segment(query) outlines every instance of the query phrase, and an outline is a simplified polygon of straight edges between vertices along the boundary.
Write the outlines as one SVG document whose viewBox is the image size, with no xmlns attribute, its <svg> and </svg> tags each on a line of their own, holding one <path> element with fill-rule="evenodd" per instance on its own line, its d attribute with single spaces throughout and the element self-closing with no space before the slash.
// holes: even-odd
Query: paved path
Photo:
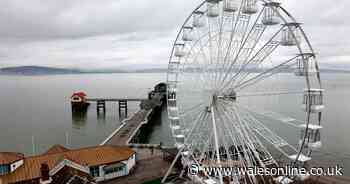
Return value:
<svg viewBox="0 0 350 184">
<path fill-rule="evenodd" d="M 159 178 L 165 175 L 165 174 L 171 163 L 167 162 L 163 160 L 163 154 L 161 150 L 154 150 L 153 155 L 151 153 L 149 149 L 143 149 L 137 150 L 137 152 L 142 154 L 138 155 L 138 160 L 139 159 L 133 171 L 127 176 L 122 177 L 112 180 L 104 182 L 102 183 L 105 184 L 141 184 L 147 181 L 151 181 Z"/>
</svg>

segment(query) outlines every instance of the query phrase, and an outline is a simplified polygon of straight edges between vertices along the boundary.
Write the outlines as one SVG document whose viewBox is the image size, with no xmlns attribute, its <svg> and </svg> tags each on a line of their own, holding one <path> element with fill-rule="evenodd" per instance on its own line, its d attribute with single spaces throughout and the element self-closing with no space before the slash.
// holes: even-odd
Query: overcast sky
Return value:
<svg viewBox="0 0 350 184">
<path fill-rule="evenodd" d="M 166 67 L 172 43 L 176 35 L 176 31 L 188 15 L 202 0 L 73 0 L 0 0 L 0 67 L 26 65 L 37 65 L 61 67 L 88 68 L 131 67 Z M 319 56 L 320 64 L 335 63 L 342 65 L 350 62 L 350 1 L 346 0 L 284 0 L 283 6 L 295 16 L 301 22 Z"/>
</svg>

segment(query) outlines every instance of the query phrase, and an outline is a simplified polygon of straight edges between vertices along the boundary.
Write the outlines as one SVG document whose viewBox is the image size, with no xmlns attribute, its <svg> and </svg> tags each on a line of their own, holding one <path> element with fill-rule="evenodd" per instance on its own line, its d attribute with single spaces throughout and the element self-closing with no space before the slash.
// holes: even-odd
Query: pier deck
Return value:
<svg viewBox="0 0 350 184">
<path fill-rule="evenodd" d="M 143 125 L 148 122 L 149 116 L 156 107 L 161 105 L 160 101 L 151 103 L 148 99 L 147 111 L 146 109 L 141 109 L 132 115 L 127 119 L 123 120 L 122 125 L 111 134 L 102 144 L 107 144 L 111 145 L 124 146 L 126 145 L 133 148 L 137 154 L 137 162 L 134 168 L 129 175 L 122 177 L 110 180 L 111 181 L 101 182 L 104 184 L 134 184 L 138 183 L 141 184 L 145 182 L 157 179 L 164 176 L 171 164 L 171 161 L 165 159 L 165 153 L 159 145 L 144 144 L 131 144 L 130 141 L 137 133 L 141 127 Z"/>
<path fill-rule="evenodd" d="M 87 98 L 86 100 L 89 102 L 95 102 L 100 101 L 111 102 L 126 101 L 138 101 L 136 102 L 140 101 L 147 100 L 146 98 Z"/>
<path fill-rule="evenodd" d="M 147 110 L 141 109 L 129 118 L 124 120 L 122 123 L 121 127 L 114 132 L 107 140 L 105 140 L 103 144 L 108 144 L 113 145 L 124 146 L 129 144 L 129 142 L 143 124 L 147 122 L 145 121 L 151 111 L 152 110 Z"/>
</svg>

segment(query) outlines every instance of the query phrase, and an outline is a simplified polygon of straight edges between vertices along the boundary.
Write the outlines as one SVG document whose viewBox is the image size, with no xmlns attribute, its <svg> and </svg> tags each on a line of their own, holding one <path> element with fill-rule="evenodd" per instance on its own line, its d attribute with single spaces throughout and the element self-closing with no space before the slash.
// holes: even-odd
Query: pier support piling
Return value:
<svg viewBox="0 0 350 184">
<path fill-rule="evenodd" d="M 98 115 L 100 113 L 100 109 L 102 109 L 102 110 L 105 115 L 106 109 L 106 102 L 103 100 L 99 100 L 99 102 L 98 100 L 96 104 L 97 110 Z"/>
<path fill-rule="evenodd" d="M 124 118 L 128 117 L 127 116 L 128 109 L 127 104 L 127 100 L 119 100 L 118 103 L 118 107 L 119 105 L 118 109 L 119 113 L 119 117 L 121 118 L 124 112 Z"/>
</svg>

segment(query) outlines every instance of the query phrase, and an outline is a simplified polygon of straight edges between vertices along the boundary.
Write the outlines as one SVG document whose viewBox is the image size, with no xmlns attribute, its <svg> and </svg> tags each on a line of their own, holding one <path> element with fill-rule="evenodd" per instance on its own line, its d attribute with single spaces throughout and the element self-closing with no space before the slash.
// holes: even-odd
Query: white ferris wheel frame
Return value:
<svg viewBox="0 0 350 184">
<path fill-rule="evenodd" d="M 176 58 L 175 53 L 175 47 L 179 44 L 184 44 L 181 40 L 181 35 L 184 29 L 187 29 L 187 25 L 190 23 L 191 19 L 195 13 L 205 6 L 208 0 L 198 5 L 186 19 L 179 31 L 173 44 L 173 46 L 169 60 L 169 66 L 167 76 L 168 91 L 167 93 L 168 115 L 170 111 L 169 100 L 170 92 L 176 92 L 176 83 L 179 81 L 170 81 L 171 75 L 176 75 L 176 79 L 180 73 L 176 73 L 170 72 L 171 68 L 169 67 L 175 63 L 175 65 L 181 66 L 181 62 L 173 62 L 173 59 Z M 299 52 L 298 56 L 302 56 L 302 58 L 304 54 L 310 54 L 315 60 L 316 76 L 317 84 L 316 88 L 322 89 L 319 67 L 314 50 L 308 38 L 301 25 L 299 24 L 296 28 L 301 34 L 301 39 L 299 40 L 292 30 L 290 26 L 283 26 L 281 28 L 287 27 L 290 33 L 291 33 L 296 44 L 295 46 Z M 295 165 L 303 155 L 302 154 L 305 150 L 304 145 L 308 144 L 307 140 L 306 138 L 310 129 L 310 118 L 312 115 L 311 108 L 307 108 L 305 118 L 306 125 L 304 131 L 305 132 L 300 146 L 294 159 L 291 163 Z M 286 25 L 290 23 L 297 23 L 296 19 L 285 9 L 281 6 L 278 6 L 278 10 L 273 9 L 283 23 Z M 306 87 L 306 91 L 310 91 L 313 87 L 310 83 L 310 77 L 308 74 L 303 77 L 305 77 Z M 318 125 L 321 126 L 321 120 L 322 112 L 318 112 Z M 213 127 L 216 128 L 215 124 L 214 111 L 213 109 L 210 109 L 213 115 L 212 116 Z M 301 41 L 305 41 L 308 48 L 307 52 L 301 45 Z M 256 0 L 264 4 L 273 2 L 271 0 L 267 0 Z M 175 83 L 175 89 L 169 89 L 169 84 L 174 85 Z M 179 153 L 184 150 L 185 144 L 183 147 L 179 146 Z M 307 156 L 311 156 L 311 151 L 308 151 Z M 218 3 L 223 0 L 217 0 Z M 241 6 L 244 0 L 241 0 Z M 257 121 L 252 118 L 251 121 Z M 214 134 L 216 134 L 216 130 L 214 130 Z M 259 12 L 262 13 L 263 9 Z M 257 20 L 260 18 L 258 16 Z M 235 56 L 238 57 L 238 54 Z M 214 135 L 215 137 L 218 135 Z"/>
</svg>

